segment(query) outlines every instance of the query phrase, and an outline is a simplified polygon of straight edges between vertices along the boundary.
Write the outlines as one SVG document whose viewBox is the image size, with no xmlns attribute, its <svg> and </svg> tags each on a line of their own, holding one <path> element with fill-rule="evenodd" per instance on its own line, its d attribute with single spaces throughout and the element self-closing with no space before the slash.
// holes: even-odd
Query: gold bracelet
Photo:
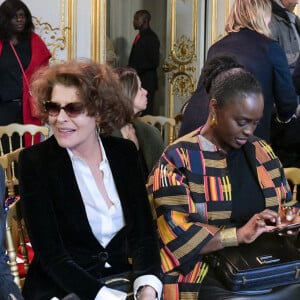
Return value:
<svg viewBox="0 0 300 300">
<path fill-rule="evenodd" d="M 222 246 L 225 247 L 238 246 L 238 242 L 237 238 L 236 227 L 232 228 L 222 229 L 220 231 L 220 238 Z"/>
</svg>

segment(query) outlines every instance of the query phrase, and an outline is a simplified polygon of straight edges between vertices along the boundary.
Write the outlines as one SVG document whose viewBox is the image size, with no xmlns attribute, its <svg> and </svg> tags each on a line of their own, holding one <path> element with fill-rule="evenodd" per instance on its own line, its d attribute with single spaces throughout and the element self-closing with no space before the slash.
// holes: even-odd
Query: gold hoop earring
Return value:
<svg viewBox="0 0 300 300">
<path fill-rule="evenodd" d="M 217 124 L 217 119 L 216 121 L 215 117 L 214 115 L 210 121 L 210 127 L 212 128 L 216 126 Z"/>
</svg>

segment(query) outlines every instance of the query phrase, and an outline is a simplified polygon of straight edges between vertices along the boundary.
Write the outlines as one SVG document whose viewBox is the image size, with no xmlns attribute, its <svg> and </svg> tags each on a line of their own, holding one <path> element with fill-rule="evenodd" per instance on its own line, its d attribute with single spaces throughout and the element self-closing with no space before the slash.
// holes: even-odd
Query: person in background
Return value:
<svg viewBox="0 0 300 300">
<path fill-rule="evenodd" d="M 274 104 L 276 108 L 278 120 L 282 122 L 286 122 L 290 121 L 296 110 L 297 104 L 297 97 L 293 85 L 285 53 L 277 42 L 269 38 L 272 35 L 268 26 L 271 16 L 271 2 L 268 0 L 235 0 L 232 6 L 225 30 L 229 34 L 210 47 L 207 56 L 207 62 L 219 54 L 228 54 L 234 56 L 241 65 L 248 71 L 253 74 L 260 84 L 262 88 L 264 101 L 264 110 L 263 115 L 255 131 L 255 135 L 269 142 L 270 138 L 271 122 Z M 203 84 L 204 77 L 202 74 L 199 80 L 197 89 L 185 109 L 179 135 L 181 136 L 191 131 L 204 124 L 208 115 L 209 105 L 208 97 Z"/>
<path fill-rule="evenodd" d="M 142 86 L 139 77 L 134 69 L 124 67 L 116 69 L 116 71 L 119 75 L 120 82 L 126 97 L 130 99 L 129 103 L 133 112 L 133 122 L 127 124 L 115 132 L 114 135 L 128 139 L 135 143 L 138 151 L 140 164 L 142 171 L 146 183 L 149 174 L 164 150 L 164 145 L 162 137 L 158 129 L 157 128 L 139 120 L 138 117 L 147 107 L 147 91 Z"/>
<path fill-rule="evenodd" d="M 167 147 L 149 177 L 148 190 L 155 218 L 157 222 L 160 245 L 165 299 L 202 299 L 235 299 L 233 293 L 226 289 L 203 259 L 205 254 L 227 247 L 251 243 L 263 233 L 271 230 L 280 224 L 279 215 L 283 225 L 287 222 L 284 215 L 278 213 L 282 205 L 294 205 L 281 164 L 267 143 L 253 134 L 263 114 L 264 104 L 262 89 L 256 79 L 231 57 L 225 56 L 216 56 L 205 64 L 202 72 L 205 76 L 203 82 L 209 96 L 209 115 L 205 125 L 179 139 Z M 293 214 L 293 222 L 300 222 L 300 217 Z"/>
<path fill-rule="evenodd" d="M 140 170 L 136 147 L 132 142 L 122 138 L 112 137 L 110 133 L 131 121 L 132 113 L 122 91 L 117 75 L 109 66 L 90 62 L 70 62 L 51 66 L 36 73 L 33 83 L 33 91 L 37 99 L 41 119 L 49 123 L 53 131 L 53 136 L 41 143 L 24 149 L 19 156 L 19 181 L 22 212 L 31 243 L 35 254 L 24 283 L 23 294 L 25 299 L 36 300 L 49 299 L 53 297 L 62 298 L 71 293 L 85 300 L 125 299 L 126 294 L 105 284 L 105 278 L 122 276 L 121 274 L 130 272 L 134 278 L 133 289 L 136 298 L 144 300 L 159 299 L 161 292 L 159 252 L 143 177 Z"/>
<path fill-rule="evenodd" d="M 128 62 L 128 66 L 134 68 L 137 72 L 140 79 L 143 87 L 147 90 L 148 94 L 148 104 L 146 109 L 142 114 L 147 114 L 154 115 L 154 105 L 155 93 L 158 88 L 158 82 L 157 69 L 159 65 L 159 53 L 160 43 L 158 38 L 155 32 L 150 28 L 151 14 L 146 10 L 140 10 L 135 13 L 134 17 L 133 24 L 135 30 L 140 30 L 134 41 L 129 58 Z"/>
<path fill-rule="evenodd" d="M 292 75 L 293 82 L 295 89 L 296 92 L 299 97 L 300 93 L 300 56 L 297 60 L 294 71 Z"/>
<path fill-rule="evenodd" d="M 32 20 L 32 16 L 27 6 L 21 0 L 5 0 L 0 7 L 0 125 L 7 125 L 14 122 L 19 123 L 41 125 L 40 120 L 33 115 L 29 83 L 33 74 L 39 67 L 48 65 L 51 55 L 45 44 L 39 36 L 34 33 L 34 26 Z M 6 142 L 4 152 L 8 153 L 8 142 Z M 20 64 L 21 64 L 26 76 L 23 75 Z M 36 137 L 36 143 L 40 139 Z M 25 144 L 30 144 L 29 141 Z"/>
<path fill-rule="evenodd" d="M 297 59 L 298 59 L 300 51 L 300 20 L 298 16 L 294 13 L 294 10 L 299 1 L 297 0 L 271 0 L 272 6 L 272 14 L 271 21 L 269 26 L 272 33 L 272 38 L 277 41 L 283 49 L 287 57 L 287 58 L 291 73 L 293 73 Z"/>
<path fill-rule="evenodd" d="M 5 180 L 4 171 L 0 165 L 0 299 L 6 300 L 11 298 L 8 297 L 13 297 L 18 300 L 22 300 L 23 298 L 18 287 L 15 283 L 11 274 L 10 268 L 8 263 L 8 259 L 5 248 L 4 244 L 6 228 L 6 213 L 4 201 L 5 199 Z"/>
<path fill-rule="evenodd" d="M 272 125 L 271 144 L 273 149 L 275 153 L 279 158 L 284 168 L 293 167 L 300 168 L 300 105 L 299 103 L 295 118 L 292 118 L 291 122 L 287 124 L 278 123 L 274 117 Z M 297 201 L 300 201 L 300 186 L 298 186 L 297 193 Z M 292 191 L 294 186 L 289 182 Z"/>
</svg>

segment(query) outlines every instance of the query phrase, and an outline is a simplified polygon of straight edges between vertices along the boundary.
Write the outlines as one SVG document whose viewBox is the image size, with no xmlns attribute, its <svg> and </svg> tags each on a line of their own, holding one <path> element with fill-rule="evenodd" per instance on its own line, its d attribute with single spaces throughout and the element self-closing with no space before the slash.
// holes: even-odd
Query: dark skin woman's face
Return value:
<svg viewBox="0 0 300 300">
<path fill-rule="evenodd" d="M 263 114 L 264 102 L 262 94 L 250 94 L 243 97 L 241 97 L 226 104 L 221 108 L 218 108 L 217 102 L 213 105 L 217 124 L 213 129 L 213 134 L 215 142 L 220 148 L 227 152 L 234 148 L 241 148 L 253 134 Z"/>
<path fill-rule="evenodd" d="M 26 21 L 26 17 L 25 13 L 23 9 L 19 9 L 21 10 L 18 10 L 13 18 L 12 17 L 11 23 L 13 30 L 14 33 L 17 34 L 23 32 L 25 28 Z"/>
</svg>

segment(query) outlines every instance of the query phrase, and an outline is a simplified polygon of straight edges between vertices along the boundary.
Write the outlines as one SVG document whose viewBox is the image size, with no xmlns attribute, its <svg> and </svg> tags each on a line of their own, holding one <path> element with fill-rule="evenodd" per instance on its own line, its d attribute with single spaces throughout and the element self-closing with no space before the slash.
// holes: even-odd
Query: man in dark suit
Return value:
<svg viewBox="0 0 300 300">
<path fill-rule="evenodd" d="M 159 65 L 159 53 L 160 43 L 158 38 L 154 31 L 150 27 L 149 22 L 150 24 L 151 17 L 150 13 L 146 10 L 140 10 L 135 13 L 134 17 L 133 24 L 135 30 L 140 30 L 134 41 L 129 58 L 128 65 L 136 70 L 140 78 L 143 89 L 144 87 L 148 92 L 148 96 L 147 94 L 148 102 L 147 107 L 143 114 L 154 114 L 154 97 L 155 93 L 158 88 L 157 68 Z"/>
</svg>

